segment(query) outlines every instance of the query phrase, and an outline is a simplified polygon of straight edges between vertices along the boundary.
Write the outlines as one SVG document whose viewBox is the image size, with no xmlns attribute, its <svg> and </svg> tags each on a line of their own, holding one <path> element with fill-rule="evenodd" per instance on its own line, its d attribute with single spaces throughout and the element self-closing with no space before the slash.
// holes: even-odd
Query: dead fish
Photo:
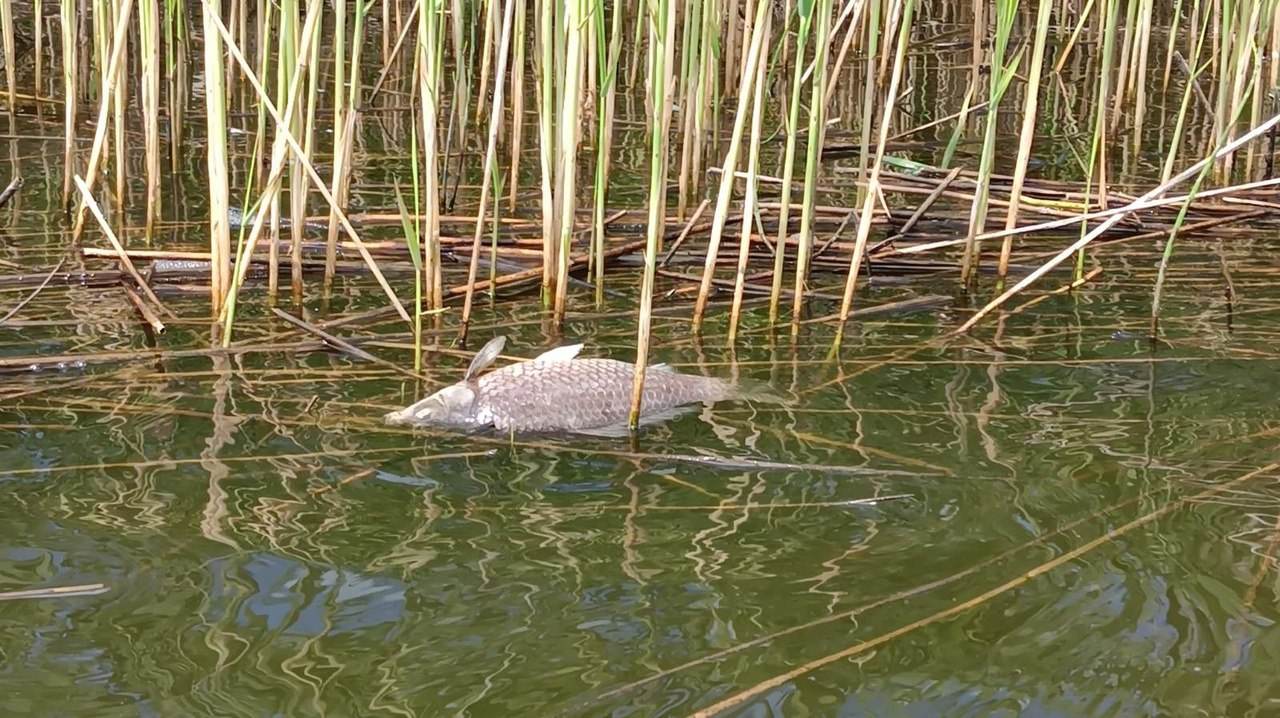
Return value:
<svg viewBox="0 0 1280 718">
<path fill-rule="evenodd" d="M 607 358 L 577 358 L 584 345 L 580 344 L 558 347 L 529 360 L 507 366 L 480 376 L 480 372 L 494 362 L 505 345 L 505 337 L 500 336 L 487 343 L 474 358 L 461 381 L 405 408 L 384 415 L 387 424 L 476 430 L 490 428 L 513 433 L 562 431 L 601 436 L 616 436 L 626 434 L 635 365 Z M 646 367 L 641 422 L 646 425 L 669 419 L 696 404 L 741 399 L 782 402 L 766 389 L 753 388 L 716 378 L 682 374 L 666 364 Z"/>
</svg>

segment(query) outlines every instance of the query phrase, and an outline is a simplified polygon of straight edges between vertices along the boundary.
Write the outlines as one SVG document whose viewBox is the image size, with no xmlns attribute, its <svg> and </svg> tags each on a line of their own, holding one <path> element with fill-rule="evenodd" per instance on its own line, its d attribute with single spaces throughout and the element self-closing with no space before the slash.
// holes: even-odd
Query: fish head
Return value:
<svg viewBox="0 0 1280 718">
<path fill-rule="evenodd" d="M 460 382 L 443 389 L 403 409 L 385 414 L 384 419 L 387 424 L 398 425 L 469 427 L 478 424 L 477 409 L 478 388 L 474 382 Z"/>
</svg>

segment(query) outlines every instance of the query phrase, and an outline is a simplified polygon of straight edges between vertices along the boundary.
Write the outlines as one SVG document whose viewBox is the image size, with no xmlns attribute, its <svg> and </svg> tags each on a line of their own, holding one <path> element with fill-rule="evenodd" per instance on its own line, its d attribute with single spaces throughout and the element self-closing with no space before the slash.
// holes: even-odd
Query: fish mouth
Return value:
<svg viewBox="0 0 1280 718">
<path fill-rule="evenodd" d="M 409 424 L 411 416 L 407 410 L 397 410 L 386 413 L 382 417 L 384 424 L 393 426 Z"/>
</svg>

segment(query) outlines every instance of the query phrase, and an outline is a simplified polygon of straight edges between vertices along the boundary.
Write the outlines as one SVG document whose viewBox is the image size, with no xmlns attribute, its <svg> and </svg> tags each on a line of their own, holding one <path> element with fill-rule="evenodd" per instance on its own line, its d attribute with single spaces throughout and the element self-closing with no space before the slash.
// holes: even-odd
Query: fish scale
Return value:
<svg viewBox="0 0 1280 718">
<path fill-rule="evenodd" d="M 502 431 L 577 430 L 622 424 L 628 420 L 634 368 L 630 363 L 605 358 L 589 358 L 557 362 L 524 362 L 493 371 L 478 380 L 477 419 Z M 719 379 L 680 374 L 666 367 L 653 367 L 646 370 L 642 404 L 643 415 L 661 414 L 686 404 L 727 400 L 733 394 L 731 385 Z"/>
</svg>

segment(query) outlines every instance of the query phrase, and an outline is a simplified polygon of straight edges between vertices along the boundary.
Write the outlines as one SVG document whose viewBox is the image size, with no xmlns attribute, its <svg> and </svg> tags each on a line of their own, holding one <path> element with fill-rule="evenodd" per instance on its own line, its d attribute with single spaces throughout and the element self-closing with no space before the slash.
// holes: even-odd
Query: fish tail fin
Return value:
<svg viewBox="0 0 1280 718">
<path fill-rule="evenodd" d="M 783 405 L 791 405 L 793 401 L 784 396 L 768 383 L 762 381 L 749 379 L 742 379 L 730 385 L 730 393 L 734 399 L 760 403 L 767 403 Z"/>
</svg>

